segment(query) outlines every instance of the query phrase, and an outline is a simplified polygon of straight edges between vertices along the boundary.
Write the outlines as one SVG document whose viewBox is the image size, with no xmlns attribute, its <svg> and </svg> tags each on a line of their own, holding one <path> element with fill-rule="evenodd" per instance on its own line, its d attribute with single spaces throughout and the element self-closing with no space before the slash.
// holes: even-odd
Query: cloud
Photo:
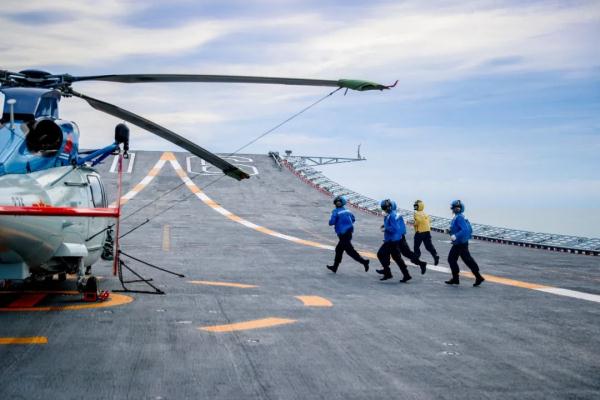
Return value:
<svg viewBox="0 0 600 400">
<path fill-rule="evenodd" d="M 165 57 L 196 51 L 217 40 L 224 49 L 238 50 L 251 46 L 252 53 L 262 57 L 225 64 L 203 59 L 199 67 L 215 67 L 224 73 L 267 74 L 283 74 L 297 76 L 324 76 L 347 73 L 403 80 L 436 80 L 454 78 L 478 72 L 562 69 L 585 69 L 598 65 L 600 52 L 596 48 L 594 38 L 599 32 L 600 8 L 595 2 L 583 2 L 566 8 L 551 2 L 519 6 L 505 2 L 485 2 L 480 5 L 447 2 L 434 7 L 417 2 L 364 5 L 353 14 L 332 15 L 329 10 L 297 11 L 295 15 L 275 15 L 250 17 L 234 14 L 227 19 L 202 16 L 187 19 L 179 26 L 152 28 L 127 25 L 126 20 L 145 8 L 136 3 L 113 1 L 54 2 L 50 5 L 42 2 L 18 2 L 10 0 L 3 8 L 17 10 L 21 13 L 64 12 L 71 19 L 58 21 L 42 30 L 35 24 L 29 25 L 18 19 L 18 15 L 8 13 L 1 17 L 4 68 L 38 65 L 63 65 L 92 66 L 103 61 L 112 61 L 138 55 Z M 255 38 L 257 33 L 277 39 L 246 41 L 244 37 Z M 177 70 L 179 66 L 173 65 L 168 70 Z"/>
<path fill-rule="evenodd" d="M 141 54 L 160 56 L 168 56 L 192 50 L 231 30 L 230 24 L 222 21 L 200 20 L 173 28 L 162 28 L 156 29 L 127 26 L 122 21 L 122 17 L 134 11 L 133 3 L 104 0 L 100 2 L 87 1 L 77 2 L 60 2 L 52 4 L 51 11 L 56 13 L 63 9 L 71 18 L 64 20 L 58 20 L 50 26 L 46 25 L 42 29 L 36 24 L 23 23 L 19 15 L 6 14 L 0 17 L 0 26 L 2 26 L 3 56 L 3 67 L 9 69 L 40 65 L 93 66 L 99 63 Z M 33 2 L 22 7 L 23 2 L 12 2 L 14 7 L 3 3 L 3 7 L 15 9 L 21 12 L 40 12 L 48 8 L 43 3 Z"/>
</svg>

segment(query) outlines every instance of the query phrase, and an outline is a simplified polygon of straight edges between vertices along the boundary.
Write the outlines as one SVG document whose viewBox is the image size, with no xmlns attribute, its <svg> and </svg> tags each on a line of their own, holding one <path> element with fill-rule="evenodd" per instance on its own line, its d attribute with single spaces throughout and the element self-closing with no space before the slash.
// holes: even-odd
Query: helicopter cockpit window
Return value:
<svg viewBox="0 0 600 400">
<path fill-rule="evenodd" d="M 58 113 L 57 100 L 54 98 L 42 97 L 37 108 L 36 112 L 35 117 L 49 117 L 58 118 Z"/>
<path fill-rule="evenodd" d="M 11 93 L 6 100 L 15 98 L 16 102 L 14 105 L 14 114 L 31 114 L 35 107 L 38 101 L 37 97 L 28 96 L 20 95 L 14 95 Z M 3 111 L 4 114 L 10 114 L 10 107 L 5 100 Z"/>
<path fill-rule="evenodd" d="M 16 121 L 29 119 L 33 117 L 33 109 L 34 111 L 38 102 L 38 97 L 32 96 L 28 96 L 22 93 L 10 91 L 12 92 L 4 93 L 5 99 L 3 109 L 2 122 L 10 121 L 10 106 L 6 100 L 14 99 L 16 101 L 13 106 L 14 116 Z"/>
<path fill-rule="evenodd" d="M 107 207 L 105 194 L 102 185 L 99 180 L 97 176 L 92 175 L 88 175 L 87 180 L 88 178 L 89 186 L 91 191 L 94 207 Z"/>
</svg>

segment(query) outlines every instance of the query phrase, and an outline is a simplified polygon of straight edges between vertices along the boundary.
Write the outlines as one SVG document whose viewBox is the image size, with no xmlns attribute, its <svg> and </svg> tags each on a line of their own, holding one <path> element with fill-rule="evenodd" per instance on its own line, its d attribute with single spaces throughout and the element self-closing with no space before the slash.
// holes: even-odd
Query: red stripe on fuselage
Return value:
<svg viewBox="0 0 600 400">
<path fill-rule="evenodd" d="M 27 216 L 60 216 L 83 217 L 105 217 L 118 218 L 120 215 L 120 210 L 117 208 L 82 208 L 60 207 L 37 207 L 27 206 L 23 207 L 11 206 L 0 206 L 0 215 Z"/>
</svg>

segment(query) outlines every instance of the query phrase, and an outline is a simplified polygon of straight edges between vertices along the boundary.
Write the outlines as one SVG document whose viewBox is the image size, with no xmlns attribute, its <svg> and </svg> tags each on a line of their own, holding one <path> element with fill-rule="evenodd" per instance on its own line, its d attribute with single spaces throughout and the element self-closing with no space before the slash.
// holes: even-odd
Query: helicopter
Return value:
<svg viewBox="0 0 600 400">
<path fill-rule="evenodd" d="M 100 149 L 84 152 L 79 150 L 80 133 L 76 122 L 60 119 L 59 103 L 62 98 L 79 97 L 95 109 L 137 126 L 177 145 L 218 168 L 226 175 L 239 181 L 249 178 L 248 174 L 222 158 L 172 131 L 127 110 L 76 91 L 71 87 L 75 82 L 96 81 L 124 83 L 176 82 L 197 83 L 249 83 L 336 87 L 360 91 L 388 89 L 397 85 L 384 85 L 362 80 L 330 80 L 222 75 L 162 74 L 119 74 L 84 76 L 73 76 L 69 74 L 52 74 L 45 71 L 30 69 L 17 72 L 0 70 L 0 91 L 5 99 L 2 117 L 0 121 L 0 281 L 52 279 L 56 274 L 59 280 L 66 280 L 66 274 L 77 274 L 77 289 L 82 292 L 97 291 L 97 280 L 91 272 L 92 265 L 100 259 L 106 240 L 110 221 L 120 218 L 120 204 L 109 208 L 103 181 L 94 167 L 113 154 L 126 158 L 129 147 L 129 128 L 123 123 L 116 125 L 114 142 Z"/>
</svg>

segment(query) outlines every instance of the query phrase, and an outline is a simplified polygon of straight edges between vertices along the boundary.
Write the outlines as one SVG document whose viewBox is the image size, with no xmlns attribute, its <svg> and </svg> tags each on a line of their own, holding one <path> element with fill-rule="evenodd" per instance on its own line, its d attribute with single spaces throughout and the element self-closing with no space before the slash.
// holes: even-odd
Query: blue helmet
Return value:
<svg viewBox="0 0 600 400">
<path fill-rule="evenodd" d="M 336 196 L 333 201 L 333 203 L 337 208 L 337 204 L 336 204 L 338 201 L 341 202 L 341 206 L 344 206 L 347 202 L 347 200 L 345 196 L 343 196 L 339 195 L 341 196 Z"/>
<path fill-rule="evenodd" d="M 455 200 L 451 202 L 450 208 L 454 211 L 455 208 L 460 208 L 460 209 L 459 213 L 463 213 L 465 209 L 464 204 L 461 200 Z"/>
<path fill-rule="evenodd" d="M 393 202 L 389 199 L 385 199 L 380 202 L 380 208 L 384 211 L 388 212 L 392 210 L 392 204 Z"/>
</svg>

